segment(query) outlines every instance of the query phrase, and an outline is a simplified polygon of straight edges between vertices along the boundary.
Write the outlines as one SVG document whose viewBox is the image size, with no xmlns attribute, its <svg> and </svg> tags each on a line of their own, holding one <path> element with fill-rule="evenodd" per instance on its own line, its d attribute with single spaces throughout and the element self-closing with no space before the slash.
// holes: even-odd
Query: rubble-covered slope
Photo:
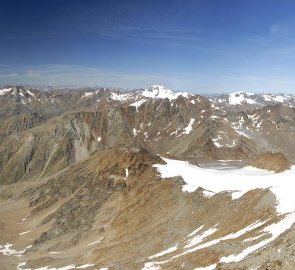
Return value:
<svg viewBox="0 0 295 270">
<path fill-rule="evenodd" d="M 284 97 L 269 95 L 253 95 L 249 93 L 235 93 L 214 100 L 184 92 L 174 92 L 160 85 L 155 85 L 150 88 L 127 91 L 116 89 L 57 89 L 48 91 L 19 86 L 0 89 L 0 253 L 0 270 L 43 269 L 141 269 L 145 270 L 164 269 L 260 269 L 293 269 L 295 265 L 293 258 L 294 215 L 292 191 L 294 174 L 295 150 L 295 110 L 292 106 L 293 97 Z"/>
<path fill-rule="evenodd" d="M 76 269 L 84 265 L 91 265 L 88 269 L 99 269 L 105 267 L 109 269 L 151 269 L 158 267 L 162 269 L 194 269 L 201 267 L 215 266 L 219 269 L 250 269 L 254 267 L 266 265 L 275 260 L 283 268 L 294 263 L 289 255 L 295 249 L 291 247 L 287 248 L 285 243 L 292 240 L 291 219 L 283 213 L 279 213 L 283 208 L 276 209 L 276 190 L 269 190 L 266 186 L 256 189 L 254 183 L 238 196 L 230 190 L 232 181 L 226 182 L 226 171 L 221 179 L 220 187 L 210 188 L 210 181 L 219 182 L 212 176 L 219 177 L 222 171 L 204 169 L 193 165 L 190 170 L 179 167 L 179 161 L 174 164 L 150 154 L 146 150 L 121 148 L 97 151 L 84 161 L 75 164 L 55 175 L 32 182 L 28 181 L 20 183 L 16 186 L 2 187 L 1 194 L 2 200 L 8 196 L 11 199 L 1 202 L 1 220 L 2 228 L 1 243 L 14 245 L 0 248 L 12 254 L 0 257 L 8 269 L 15 269 L 18 264 L 20 269 L 35 269 L 46 266 L 57 267 L 64 267 L 75 264 Z M 267 175 L 252 171 L 250 179 L 267 179 Z M 191 189 L 189 193 L 183 191 L 186 182 L 195 185 L 195 189 Z M 195 169 L 194 177 L 185 174 Z M 243 189 L 242 182 L 237 181 L 236 186 Z M 164 171 L 173 172 L 168 179 Z M 197 188 L 198 184 L 208 189 Z M 25 267 L 21 267 L 21 262 L 26 262 Z M 23 256 L 17 257 L 17 250 Z M 209 179 L 206 173 L 211 173 Z M 266 249 L 259 251 L 265 245 Z M 27 251 L 21 252 L 27 246 Z M 174 172 L 168 166 L 172 166 Z"/>
</svg>

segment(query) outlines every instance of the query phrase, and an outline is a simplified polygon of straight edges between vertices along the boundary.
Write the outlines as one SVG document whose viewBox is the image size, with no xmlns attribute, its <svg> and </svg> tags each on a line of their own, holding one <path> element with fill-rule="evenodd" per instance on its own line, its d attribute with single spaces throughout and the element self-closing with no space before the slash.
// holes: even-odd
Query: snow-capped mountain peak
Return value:
<svg viewBox="0 0 295 270">
<path fill-rule="evenodd" d="M 174 92 L 171 90 L 162 85 L 154 85 L 150 87 L 150 88 L 143 91 L 141 93 L 142 96 L 150 98 L 158 98 L 162 99 L 167 98 L 170 100 L 172 100 L 177 98 L 180 96 L 186 97 L 186 98 L 192 95 L 186 92 Z"/>
<path fill-rule="evenodd" d="M 253 93 L 247 93 L 240 91 L 241 92 L 236 92 L 229 94 L 229 99 L 228 97 L 229 103 L 229 104 L 234 105 L 245 103 L 251 104 L 255 104 L 257 102 L 252 98 L 256 95 Z"/>
<path fill-rule="evenodd" d="M 276 95 L 270 94 L 262 94 L 261 96 L 265 101 L 274 102 L 278 102 L 282 103 L 290 101 L 292 98 L 291 96 L 283 94 Z"/>
</svg>

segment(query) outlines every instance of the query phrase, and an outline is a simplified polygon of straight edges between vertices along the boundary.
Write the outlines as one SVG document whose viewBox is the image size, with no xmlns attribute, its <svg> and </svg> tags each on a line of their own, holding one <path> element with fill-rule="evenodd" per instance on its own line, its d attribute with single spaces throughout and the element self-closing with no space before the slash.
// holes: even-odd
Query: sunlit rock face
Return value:
<svg viewBox="0 0 295 270">
<path fill-rule="evenodd" d="M 161 85 L 154 85 L 147 89 L 128 90 L 100 88 L 62 89 L 43 90 L 20 86 L 11 86 L 0 89 L 0 263 L 6 269 L 204 269 L 293 269 L 294 210 L 293 187 L 295 154 L 294 133 L 295 110 L 293 106 L 294 97 L 289 95 L 274 95 L 240 92 L 209 98 L 184 92 L 175 92 Z"/>
</svg>

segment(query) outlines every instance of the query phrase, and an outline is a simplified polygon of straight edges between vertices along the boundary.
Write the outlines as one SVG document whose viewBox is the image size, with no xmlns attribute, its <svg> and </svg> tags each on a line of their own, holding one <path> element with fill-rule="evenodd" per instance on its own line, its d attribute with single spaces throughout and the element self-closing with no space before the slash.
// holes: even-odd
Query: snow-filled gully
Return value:
<svg viewBox="0 0 295 270">
<path fill-rule="evenodd" d="M 268 244 L 290 228 L 295 221 L 295 197 L 291 191 L 295 189 L 295 165 L 290 170 L 277 174 L 251 167 L 247 167 L 236 169 L 223 170 L 202 168 L 189 164 L 188 162 L 163 158 L 166 163 L 165 165 L 154 165 L 159 172 L 162 178 L 181 176 L 186 183 L 183 187 L 183 192 L 194 192 L 199 186 L 213 193 L 206 195 L 211 196 L 218 192 L 227 191 L 232 192 L 232 199 L 237 199 L 249 191 L 258 188 L 269 188 L 275 195 L 277 199 L 276 210 L 284 216 L 279 222 L 264 226 L 269 220 L 255 222 L 237 232 L 233 232 L 222 237 L 208 241 L 206 238 L 215 233 L 218 229 L 218 225 L 204 229 L 204 225 L 198 228 L 186 237 L 188 238 L 186 245 L 182 248 L 177 249 L 178 245 L 149 257 L 149 259 L 154 259 L 163 256 L 167 259 L 170 252 L 174 254 L 167 260 L 148 262 L 144 265 L 143 270 L 161 269 L 161 265 L 173 260 L 186 254 L 215 245 L 225 240 L 234 239 L 254 230 L 260 231 L 258 237 L 247 238 L 243 241 L 250 243 L 255 241 L 254 244 L 246 248 L 239 253 L 221 257 L 219 261 L 223 263 L 239 262 L 252 253 Z M 208 270 L 215 269 L 218 262 L 204 267 L 197 268 L 194 270 Z M 259 241 L 260 237 L 263 240 Z"/>
</svg>

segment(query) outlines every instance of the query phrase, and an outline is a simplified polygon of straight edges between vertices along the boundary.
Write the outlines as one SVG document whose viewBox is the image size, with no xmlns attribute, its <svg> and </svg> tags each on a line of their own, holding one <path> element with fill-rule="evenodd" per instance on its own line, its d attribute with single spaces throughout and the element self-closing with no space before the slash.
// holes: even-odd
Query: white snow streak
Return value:
<svg viewBox="0 0 295 270">
<path fill-rule="evenodd" d="M 32 231 L 30 230 L 28 231 L 26 231 L 19 234 L 20 236 L 28 233 Z"/>
<path fill-rule="evenodd" d="M 247 248 L 240 253 L 220 258 L 220 262 L 228 263 L 231 262 L 236 262 L 240 261 L 250 254 L 251 253 L 262 247 L 266 245 L 275 239 L 279 236 L 285 231 L 290 228 L 295 221 L 295 213 L 293 213 L 288 215 L 279 222 L 274 224 L 272 224 L 263 229 L 262 232 L 269 233 L 271 234 L 271 237 L 260 242 L 254 245 Z"/>
<path fill-rule="evenodd" d="M 187 236 L 190 237 L 194 235 L 198 232 L 203 229 L 204 225 L 201 226 L 195 230 L 190 234 Z"/>
<path fill-rule="evenodd" d="M 192 130 L 192 127 L 194 123 L 195 119 L 193 118 L 191 118 L 189 123 L 187 127 L 185 128 L 183 133 L 185 134 L 189 134 Z"/>
<path fill-rule="evenodd" d="M 141 105 L 147 101 L 146 99 L 142 99 L 140 100 L 135 102 L 129 105 L 129 106 L 136 107 L 136 110 L 138 110 L 138 109 Z"/>
<path fill-rule="evenodd" d="M 173 252 L 177 250 L 177 244 L 176 246 L 169 248 L 168 249 L 158 253 L 147 258 L 152 259 L 159 257 L 160 257 Z"/>
<path fill-rule="evenodd" d="M 189 239 L 189 243 L 183 248 L 189 248 L 198 244 L 202 242 L 203 242 L 204 239 L 209 236 L 216 232 L 219 229 L 217 229 L 213 227 L 214 228 L 210 228 L 201 234 L 194 237 L 190 240 Z"/>
<path fill-rule="evenodd" d="M 88 246 L 96 244 L 101 242 L 104 238 L 105 237 L 101 237 L 100 239 L 94 242 L 88 244 Z"/>
<path fill-rule="evenodd" d="M 83 269 L 96 265 L 94 264 L 86 264 L 76 267 L 78 269 Z"/>
</svg>

